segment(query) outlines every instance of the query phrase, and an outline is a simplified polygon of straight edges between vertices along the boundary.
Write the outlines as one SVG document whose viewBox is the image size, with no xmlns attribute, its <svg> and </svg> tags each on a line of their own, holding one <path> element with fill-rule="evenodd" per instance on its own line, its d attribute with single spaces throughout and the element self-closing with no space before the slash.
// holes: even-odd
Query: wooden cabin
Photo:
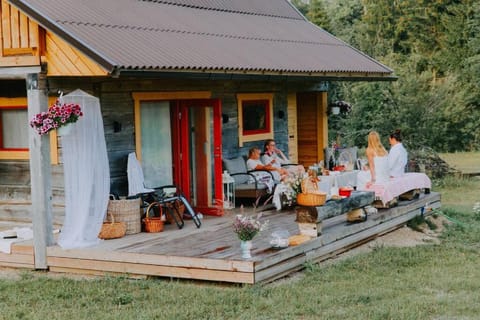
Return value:
<svg viewBox="0 0 480 320">
<path fill-rule="evenodd" d="M 150 184 L 174 182 L 179 185 L 199 212 L 214 215 L 223 215 L 223 208 L 217 204 L 222 197 L 221 160 L 247 154 L 249 147 L 262 145 L 265 139 L 274 138 L 281 149 L 287 151 L 291 159 L 307 166 L 323 158 L 323 150 L 327 143 L 327 92 L 330 81 L 349 80 L 357 81 L 396 80 L 392 70 L 307 21 L 287 0 L 266 2 L 238 0 L 204 2 L 197 4 L 187 0 L 157 1 L 107 0 L 97 1 L 55 0 L 1 0 L 0 49 L 0 219 L 30 221 L 45 224 L 42 214 L 50 209 L 44 204 L 53 201 L 53 222 L 62 223 L 63 185 L 61 141 L 53 131 L 46 140 L 32 142 L 33 130 L 27 125 L 32 115 L 49 107 L 62 92 L 66 94 L 78 88 L 100 98 L 110 169 L 111 191 L 123 195 L 127 193 L 126 161 L 129 153 L 135 150 L 145 169 L 146 182 Z M 158 181 L 159 170 L 166 181 Z"/>
</svg>

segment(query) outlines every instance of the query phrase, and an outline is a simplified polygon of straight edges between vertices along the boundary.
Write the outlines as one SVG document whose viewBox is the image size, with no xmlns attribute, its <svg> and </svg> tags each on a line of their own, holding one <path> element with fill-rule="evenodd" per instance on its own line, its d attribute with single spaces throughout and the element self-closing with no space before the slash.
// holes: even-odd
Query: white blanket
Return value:
<svg viewBox="0 0 480 320">
<path fill-rule="evenodd" d="M 13 243 L 28 240 L 33 238 L 33 233 L 32 229 L 24 227 L 25 228 L 13 228 L 13 229 L 0 232 L 0 252 L 11 254 L 11 247 Z M 12 238 L 4 239 L 4 236 L 9 236 L 13 235 L 16 234 L 17 238 Z"/>
<path fill-rule="evenodd" d="M 380 184 L 375 184 L 364 190 L 374 191 L 376 200 L 381 200 L 384 205 L 396 197 L 406 192 L 417 189 L 431 188 L 431 181 L 427 175 L 423 173 L 406 173 L 402 177 L 391 178 L 388 182 Z"/>
</svg>

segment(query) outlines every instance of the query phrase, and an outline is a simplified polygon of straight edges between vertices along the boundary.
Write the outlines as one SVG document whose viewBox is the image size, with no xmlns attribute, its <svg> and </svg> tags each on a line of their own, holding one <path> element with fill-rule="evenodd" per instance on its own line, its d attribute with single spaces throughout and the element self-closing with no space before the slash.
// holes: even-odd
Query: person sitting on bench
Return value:
<svg viewBox="0 0 480 320">
<path fill-rule="evenodd" d="M 390 134 L 389 138 L 389 142 L 391 146 L 388 156 L 388 164 L 390 173 L 390 177 L 394 178 L 403 176 L 405 173 L 405 169 L 407 164 L 408 158 L 408 154 L 401 141 L 402 141 L 401 131 L 398 129 Z"/>
</svg>

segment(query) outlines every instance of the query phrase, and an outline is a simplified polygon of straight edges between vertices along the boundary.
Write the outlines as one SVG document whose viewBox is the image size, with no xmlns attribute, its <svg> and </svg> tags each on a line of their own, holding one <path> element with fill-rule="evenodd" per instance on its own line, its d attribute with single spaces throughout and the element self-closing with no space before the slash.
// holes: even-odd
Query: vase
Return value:
<svg viewBox="0 0 480 320">
<path fill-rule="evenodd" d="M 241 243 L 241 248 L 242 258 L 247 259 L 248 259 L 252 258 L 251 254 L 252 242 L 251 240 L 242 240 Z"/>
<path fill-rule="evenodd" d="M 70 134 L 73 128 L 73 124 L 69 123 L 69 124 L 64 125 L 58 128 L 57 129 L 57 135 L 60 136 L 66 136 Z"/>
</svg>

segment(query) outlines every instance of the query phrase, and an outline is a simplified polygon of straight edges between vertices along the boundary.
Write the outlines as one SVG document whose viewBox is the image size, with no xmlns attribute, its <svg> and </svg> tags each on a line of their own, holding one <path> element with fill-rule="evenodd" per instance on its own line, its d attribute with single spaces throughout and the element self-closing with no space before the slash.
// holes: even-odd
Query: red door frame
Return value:
<svg viewBox="0 0 480 320">
<path fill-rule="evenodd" d="M 175 150 L 172 150 L 173 154 L 173 174 L 174 182 L 180 186 L 184 194 L 190 202 L 191 196 L 190 192 L 191 188 L 190 173 L 191 175 L 189 159 L 191 151 L 189 147 L 190 132 L 188 110 L 192 106 L 212 106 L 214 119 L 213 124 L 213 132 L 214 164 L 213 173 L 214 179 L 215 207 L 196 207 L 195 210 L 210 215 L 223 215 L 224 211 L 221 205 L 223 198 L 223 188 L 221 175 L 222 171 L 222 164 L 221 160 L 222 154 L 222 136 L 221 132 L 222 128 L 221 103 L 220 99 L 196 99 L 192 100 L 177 100 L 172 103 L 172 119 L 174 119 L 172 127 L 172 140 Z"/>
</svg>

